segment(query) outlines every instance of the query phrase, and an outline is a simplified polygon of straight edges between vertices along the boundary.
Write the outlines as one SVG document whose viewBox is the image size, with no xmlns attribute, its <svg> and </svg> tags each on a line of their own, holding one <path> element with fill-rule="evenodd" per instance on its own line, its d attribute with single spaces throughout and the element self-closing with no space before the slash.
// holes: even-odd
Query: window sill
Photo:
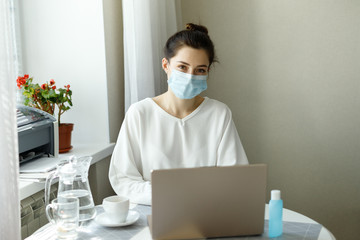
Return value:
<svg viewBox="0 0 360 240">
<path fill-rule="evenodd" d="M 58 162 L 62 160 L 67 158 L 72 155 L 81 156 L 91 156 L 93 157 L 91 165 L 96 163 L 108 157 L 112 154 L 115 144 L 113 143 L 108 143 L 104 144 L 74 144 L 74 148 L 70 152 L 58 155 L 60 156 L 56 158 L 43 158 L 37 159 L 40 161 L 35 164 L 31 162 L 20 167 L 20 171 L 32 169 L 42 169 L 40 168 L 46 169 L 51 168 L 56 166 Z M 32 182 L 21 180 L 19 180 L 19 194 L 20 200 L 24 199 L 39 191 L 43 190 L 45 187 L 45 183 Z"/>
</svg>

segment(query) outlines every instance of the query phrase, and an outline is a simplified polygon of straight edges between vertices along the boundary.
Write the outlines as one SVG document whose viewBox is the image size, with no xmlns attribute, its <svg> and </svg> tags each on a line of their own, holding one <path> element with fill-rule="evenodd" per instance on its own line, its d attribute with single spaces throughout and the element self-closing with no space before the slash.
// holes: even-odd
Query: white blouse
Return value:
<svg viewBox="0 0 360 240">
<path fill-rule="evenodd" d="M 109 175 L 110 182 L 114 190 L 118 195 L 127 196 L 131 202 L 142 204 L 151 205 L 151 169 L 187 168 L 209 166 L 225 166 L 241 164 L 248 164 L 248 160 L 235 127 L 230 109 L 224 104 L 218 101 L 205 97 L 205 99 L 197 109 L 183 119 L 176 118 L 165 111 L 150 98 L 145 99 L 132 105 L 126 113 L 111 160 Z"/>
</svg>

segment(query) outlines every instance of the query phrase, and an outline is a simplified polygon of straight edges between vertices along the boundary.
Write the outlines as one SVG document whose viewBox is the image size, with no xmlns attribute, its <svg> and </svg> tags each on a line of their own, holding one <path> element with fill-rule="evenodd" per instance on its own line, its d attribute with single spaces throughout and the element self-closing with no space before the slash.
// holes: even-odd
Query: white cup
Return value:
<svg viewBox="0 0 360 240">
<path fill-rule="evenodd" d="M 119 196 L 111 196 L 104 199 L 102 204 L 105 211 L 109 219 L 114 223 L 121 223 L 125 222 L 128 215 L 129 209 L 129 199 L 125 197 Z"/>
</svg>

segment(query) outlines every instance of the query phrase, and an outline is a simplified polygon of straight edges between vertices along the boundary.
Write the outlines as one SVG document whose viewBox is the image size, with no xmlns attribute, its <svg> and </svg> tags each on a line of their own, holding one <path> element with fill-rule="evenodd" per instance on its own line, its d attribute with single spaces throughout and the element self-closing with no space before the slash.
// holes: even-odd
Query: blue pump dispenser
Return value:
<svg viewBox="0 0 360 240">
<path fill-rule="evenodd" d="M 269 230 L 268 234 L 270 238 L 273 238 L 281 236 L 283 231 L 282 212 L 283 214 L 283 202 L 281 199 L 281 194 L 280 190 L 272 190 L 271 193 L 271 199 L 269 203 Z"/>
</svg>

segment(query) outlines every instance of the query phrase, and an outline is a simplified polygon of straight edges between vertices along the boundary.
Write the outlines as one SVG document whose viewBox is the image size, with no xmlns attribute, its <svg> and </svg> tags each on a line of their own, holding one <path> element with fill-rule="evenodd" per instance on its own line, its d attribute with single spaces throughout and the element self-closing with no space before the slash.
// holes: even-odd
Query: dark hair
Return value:
<svg viewBox="0 0 360 240">
<path fill-rule="evenodd" d="M 171 36 L 167 41 L 165 45 L 164 50 L 165 58 L 169 60 L 176 55 L 179 49 L 184 46 L 188 46 L 197 49 L 203 49 L 207 52 L 209 59 L 209 66 L 215 61 L 216 63 L 215 56 L 215 52 L 213 43 L 208 35 L 208 31 L 206 27 L 201 25 L 197 25 L 189 22 L 186 26 L 185 30 L 180 31 Z"/>
</svg>

